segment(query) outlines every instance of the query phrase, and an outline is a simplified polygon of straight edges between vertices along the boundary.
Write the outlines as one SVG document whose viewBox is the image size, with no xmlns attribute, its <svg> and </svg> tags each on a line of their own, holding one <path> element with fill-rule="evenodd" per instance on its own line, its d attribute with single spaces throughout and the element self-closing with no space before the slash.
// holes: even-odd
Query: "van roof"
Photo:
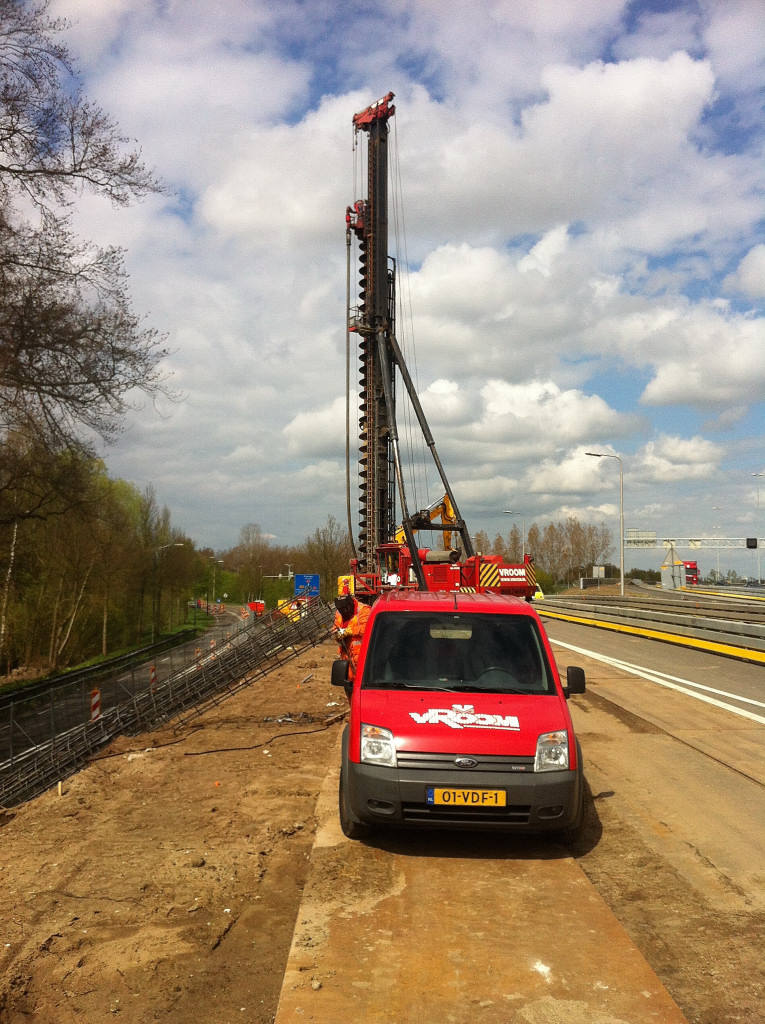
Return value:
<svg viewBox="0 0 765 1024">
<path fill-rule="evenodd" d="M 536 613 L 526 601 L 516 597 L 487 592 L 482 593 L 437 591 L 422 591 L 399 589 L 384 593 L 374 604 L 375 610 L 396 612 L 411 611 L 458 611 L 464 613 L 515 614 L 536 617 Z"/>
</svg>

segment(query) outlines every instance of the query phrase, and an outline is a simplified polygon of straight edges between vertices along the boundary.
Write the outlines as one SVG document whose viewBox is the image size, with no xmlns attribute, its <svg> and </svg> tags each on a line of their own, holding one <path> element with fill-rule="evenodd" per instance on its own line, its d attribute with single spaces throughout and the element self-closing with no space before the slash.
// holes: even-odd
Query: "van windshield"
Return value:
<svg viewBox="0 0 765 1024">
<path fill-rule="evenodd" d="M 481 692 L 531 694 L 550 694 L 555 692 L 550 668 L 536 622 L 530 617 L 518 615 L 444 614 L 416 613 L 381 613 L 375 621 L 361 685 L 372 689 L 422 689 L 453 692 Z"/>
</svg>

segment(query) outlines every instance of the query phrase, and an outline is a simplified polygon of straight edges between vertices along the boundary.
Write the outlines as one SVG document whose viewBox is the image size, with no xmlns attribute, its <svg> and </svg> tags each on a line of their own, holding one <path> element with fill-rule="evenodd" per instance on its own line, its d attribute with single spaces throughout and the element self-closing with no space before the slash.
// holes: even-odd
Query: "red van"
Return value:
<svg viewBox="0 0 765 1024">
<path fill-rule="evenodd" d="M 566 704 L 569 694 L 585 692 L 584 670 L 569 666 L 566 687 L 562 687 L 550 645 L 539 617 L 527 601 L 495 594 L 395 591 L 381 595 L 372 608 L 350 697 L 350 721 L 343 735 L 339 803 L 341 825 L 346 837 L 361 838 L 380 827 L 431 826 L 554 833 L 568 839 L 580 828 L 584 790 L 581 753 Z M 333 663 L 332 683 L 348 688 L 347 661 Z"/>
</svg>

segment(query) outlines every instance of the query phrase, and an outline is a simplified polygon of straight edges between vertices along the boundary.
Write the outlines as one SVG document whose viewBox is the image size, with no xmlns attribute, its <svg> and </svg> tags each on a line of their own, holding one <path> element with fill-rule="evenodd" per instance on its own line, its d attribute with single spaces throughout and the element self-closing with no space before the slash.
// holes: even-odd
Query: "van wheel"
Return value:
<svg viewBox="0 0 765 1024">
<path fill-rule="evenodd" d="M 345 772 L 341 769 L 339 787 L 339 816 L 341 828 L 346 837 L 353 840 L 359 840 L 367 837 L 370 833 L 371 829 L 353 817 L 348 804 L 346 786 Z"/>
<path fill-rule="evenodd" d="M 557 832 L 556 836 L 560 841 L 566 845 L 572 845 L 581 837 L 584 819 L 584 780 L 580 786 L 580 793 L 577 811 L 575 818 L 570 826 Z"/>
</svg>

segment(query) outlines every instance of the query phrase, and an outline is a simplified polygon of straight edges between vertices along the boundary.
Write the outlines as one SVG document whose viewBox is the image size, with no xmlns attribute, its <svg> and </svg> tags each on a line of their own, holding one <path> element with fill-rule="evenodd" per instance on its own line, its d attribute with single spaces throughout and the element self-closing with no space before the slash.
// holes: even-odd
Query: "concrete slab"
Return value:
<svg viewBox="0 0 765 1024">
<path fill-rule="evenodd" d="M 337 820 L 337 770 L 327 776 L 317 807 L 319 826 L 274 1024 L 310 1021 L 319 1024 L 634 1024 L 688 1024 L 683 1015 L 574 860 L 559 847 L 476 835 L 448 836 L 436 834 L 384 838 L 371 845 L 345 840 Z"/>
</svg>

